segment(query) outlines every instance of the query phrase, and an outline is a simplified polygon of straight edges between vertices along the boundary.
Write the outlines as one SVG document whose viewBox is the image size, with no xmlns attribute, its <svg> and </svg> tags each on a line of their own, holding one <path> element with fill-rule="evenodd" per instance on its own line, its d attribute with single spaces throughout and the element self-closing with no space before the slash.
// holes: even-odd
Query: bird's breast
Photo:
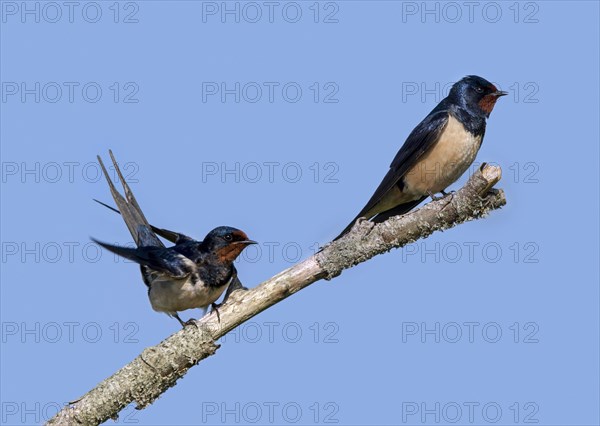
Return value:
<svg viewBox="0 0 600 426">
<path fill-rule="evenodd" d="M 227 286 L 227 284 L 218 287 L 212 286 L 208 286 L 194 274 L 183 279 L 175 280 L 171 278 L 158 278 L 150 283 L 149 296 L 151 304 L 154 310 L 161 312 L 176 312 L 196 308 L 204 308 L 213 303 L 219 298 Z"/>
<path fill-rule="evenodd" d="M 450 115 L 448 122 L 438 141 L 428 152 L 423 155 L 404 177 L 404 191 L 418 195 L 425 195 L 439 193 L 457 180 L 469 167 L 473 162 L 481 145 L 482 135 L 477 136 L 468 131 L 456 118 Z"/>
</svg>

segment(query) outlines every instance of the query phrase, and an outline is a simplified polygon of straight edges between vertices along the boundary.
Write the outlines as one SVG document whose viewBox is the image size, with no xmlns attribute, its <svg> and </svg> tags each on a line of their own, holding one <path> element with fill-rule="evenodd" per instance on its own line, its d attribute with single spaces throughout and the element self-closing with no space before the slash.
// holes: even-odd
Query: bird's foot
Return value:
<svg viewBox="0 0 600 426">
<path fill-rule="evenodd" d="M 437 201 L 441 199 L 442 198 L 444 197 L 439 197 L 434 194 L 435 193 L 429 192 L 428 193 L 428 194 L 432 201 Z M 443 190 L 442 193 L 443 194 L 444 194 Z"/>
<path fill-rule="evenodd" d="M 196 325 L 197 327 L 197 323 L 195 319 L 191 318 L 187 321 L 185 322 L 181 319 L 177 313 L 173 314 L 175 315 L 171 315 L 176 319 L 177 319 L 183 328 L 190 325 Z"/>
<path fill-rule="evenodd" d="M 437 201 L 442 199 L 449 195 L 452 195 L 456 192 L 454 191 L 446 192 L 445 190 L 441 190 L 440 193 L 443 195 L 439 196 L 436 196 L 434 193 L 430 192 L 428 194 L 432 200 L 433 201 Z"/>
</svg>

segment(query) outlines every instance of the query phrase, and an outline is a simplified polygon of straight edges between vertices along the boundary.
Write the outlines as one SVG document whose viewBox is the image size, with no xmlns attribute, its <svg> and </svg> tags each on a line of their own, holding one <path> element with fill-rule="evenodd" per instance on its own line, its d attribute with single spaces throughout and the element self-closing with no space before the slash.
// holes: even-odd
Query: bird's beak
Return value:
<svg viewBox="0 0 600 426">
<path fill-rule="evenodd" d="M 239 244 L 243 244 L 247 245 L 258 244 L 256 241 L 250 240 L 244 240 L 242 241 L 238 241 L 235 243 Z"/>
<path fill-rule="evenodd" d="M 493 93 L 495 96 L 499 97 L 508 95 L 508 92 L 504 91 L 497 91 Z"/>
</svg>

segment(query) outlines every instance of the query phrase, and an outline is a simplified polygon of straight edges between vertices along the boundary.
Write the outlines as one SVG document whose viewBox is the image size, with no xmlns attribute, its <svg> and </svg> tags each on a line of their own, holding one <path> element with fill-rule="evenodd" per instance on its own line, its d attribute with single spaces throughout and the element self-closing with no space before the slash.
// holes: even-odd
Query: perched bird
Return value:
<svg viewBox="0 0 600 426">
<path fill-rule="evenodd" d="M 171 242 L 177 244 L 187 241 L 195 241 L 190 237 L 181 233 L 162 228 L 156 227 L 150 224 L 150 227 L 154 233 Z M 227 287 L 222 303 L 225 303 L 232 292 L 239 289 L 244 290 L 248 290 L 241 282 L 237 273 L 237 271 L 234 266 L 234 275 L 232 281 Z M 94 201 L 103 206 L 118 214 L 120 214 L 119 210 L 101 201 L 94 199 Z M 216 311 L 218 315 L 218 310 L 216 310 Z"/>
<path fill-rule="evenodd" d="M 394 158 L 387 173 L 371 198 L 355 218 L 336 239 L 347 233 L 358 218 L 363 217 L 377 223 L 385 221 L 390 217 L 406 213 L 423 201 L 428 196 L 435 200 L 435 194 L 440 192 L 445 195 L 445 189 L 459 178 L 473 162 L 483 140 L 486 126 L 486 121 L 499 97 L 504 96 L 508 92 L 500 91 L 490 82 L 480 77 L 472 75 L 465 77 L 453 85 L 448 95 L 412 131 Z"/>
<path fill-rule="evenodd" d="M 196 308 L 206 309 L 210 304 L 219 316 L 215 302 L 238 275 L 233 262 L 247 246 L 256 242 L 248 239 L 247 235 L 241 230 L 226 226 L 218 227 L 209 232 L 203 241 L 197 241 L 183 234 L 154 227 L 149 224 L 124 178 L 111 151 L 109 151 L 112 161 L 124 188 L 125 199 L 116 189 L 100 157 L 98 159 L 118 208 L 137 246 L 136 248 L 122 247 L 105 243 L 92 238 L 93 241 L 111 252 L 140 264 L 143 281 L 147 285 L 149 297 L 153 310 L 163 312 L 175 318 L 185 327 L 185 324 L 178 315 L 179 311 Z M 157 234 L 176 244 L 167 248 L 157 236 Z"/>
</svg>

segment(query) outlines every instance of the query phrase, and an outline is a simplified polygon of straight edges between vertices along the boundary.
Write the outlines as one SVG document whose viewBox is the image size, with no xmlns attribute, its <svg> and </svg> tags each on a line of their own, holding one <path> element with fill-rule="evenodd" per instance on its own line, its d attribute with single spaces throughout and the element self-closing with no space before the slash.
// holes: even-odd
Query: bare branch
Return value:
<svg viewBox="0 0 600 426">
<path fill-rule="evenodd" d="M 120 411 L 132 402 L 136 402 L 139 409 L 145 408 L 169 388 L 193 366 L 215 353 L 219 346 L 215 341 L 233 329 L 264 310 L 320 279 L 331 279 L 341 274 L 343 270 L 365 261 L 377 255 L 427 237 L 434 232 L 452 227 L 464 222 L 484 217 L 489 211 L 502 207 L 506 202 L 503 191 L 491 188 L 501 179 L 501 168 L 484 164 L 459 191 L 405 215 L 391 218 L 380 225 L 360 219 L 349 234 L 323 248 L 320 252 L 286 270 L 248 291 L 234 291 L 220 310 L 221 323 L 217 321 L 216 314 L 207 315 L 196 323 L 197 327 L 189 326 L 169 337 L 156 346 L 147 348 L 138 357 L 50 419 L 47 425 L 97 425 L 111 418 L 116 419 Z"/>
</svg>

